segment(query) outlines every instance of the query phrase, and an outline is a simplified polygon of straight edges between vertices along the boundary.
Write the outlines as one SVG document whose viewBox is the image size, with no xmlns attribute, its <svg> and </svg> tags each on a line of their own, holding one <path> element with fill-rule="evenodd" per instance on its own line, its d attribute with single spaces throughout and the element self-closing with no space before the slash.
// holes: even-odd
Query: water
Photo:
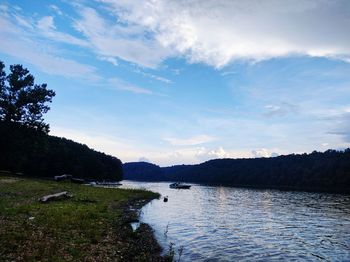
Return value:
<svg viewBox="0 0 350 262">
<path fill-rule="evenodd" d="M 169 197 L 169 201 L 165 203 L 162 199 L 152 201 L 142 209 L 141 220 L 151 225 L 155 232 L 156 238 L 167 252 L 170 243 L 173 242 L 177 260 L 179 253 L 179 249 L 183 249 L 180 261 L 305 261 L 350 261 L 350 196 L 319 193 L 293 192 L 286 192 L 275 190 L 263 190 L 193 185 L 190 190 L 178 190 L 169 188 L 169 183 L 151 183 L 123 181 L 123 188 L 139 188 L 148 189 Z"/>
</svg>

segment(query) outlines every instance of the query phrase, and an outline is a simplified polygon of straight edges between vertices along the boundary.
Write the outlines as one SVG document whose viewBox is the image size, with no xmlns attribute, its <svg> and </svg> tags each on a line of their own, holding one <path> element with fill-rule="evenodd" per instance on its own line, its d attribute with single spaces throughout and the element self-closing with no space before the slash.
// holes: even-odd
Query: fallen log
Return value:
<svg viewBox="0 0 350 262">
<path fill-rule="evenodd" d="M 39 199 L 41 202 L 45 202 L 59 200 L 70 198 L 73 196 L 66 191 L 63 192 L 60 192 L 55 194 L 47 195 L 44 196 Z"/>
</svg>

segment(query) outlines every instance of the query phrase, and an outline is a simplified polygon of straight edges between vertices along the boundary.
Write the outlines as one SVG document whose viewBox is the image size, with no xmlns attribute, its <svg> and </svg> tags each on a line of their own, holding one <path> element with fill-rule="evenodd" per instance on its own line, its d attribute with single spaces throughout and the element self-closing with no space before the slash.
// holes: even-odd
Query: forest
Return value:
<svg viewBox="0 0 350 262">
<path fill-rule="evenodd" d="M 332 150 L 328 150 L 324 152 L 313 152 L 309 154 L 293 154 L 282 156 L 267 158 L 241 159 L 218 159 L 212 160 L 196 165 L 179 165 L 168 167 L 161 167 L 148 163 L 126 163 L 123 165 L 124 173 L 124 179 L 144 181 L 179 181 L 212 185 L 236 186 L 245 187 L 270 188 L 315 191 L 323 191 L 345 193 L 350 193 L 350 149 L 346 149 L 341 151 Z"/>
<path fill-rule="evenodd" d="M 70 140 L 49 135 L 49 124 L 44 122 L 43 115 L 47 113 L 50 109 L 49 105 L 55 95 L 54 91 L 47 88 L 47 84 L 39 84 L 35 83 L 35 79 L 28 69 L 19 64 L 11 65 L 10 66 L 8 75 L 5 70 L 5 64 L 0 60 L 0 171 L 6 171 L 39 177 L 52 177 L 58 175 L 69 174 L 79 178 L 99 180 L 122 180 L 122 164 L 120 160 L 114 157 L 93 150 L 84 145 Z"/>
<path fill-rule="evenodd" d="M 4 170 L 16 173 L 23 173 L 26 175 L 40 177 L 52 177 L 56 175 L 70 174 L 76 177 L 97 180 L 122 180 L 122 164 L 120 160 L 116 158 L 94 150 L 85 145 L 63 138 L 48 135 L 43 132 L 13 123 L 7 123 L 0 121 L 0 170 Z"/>
</svg>

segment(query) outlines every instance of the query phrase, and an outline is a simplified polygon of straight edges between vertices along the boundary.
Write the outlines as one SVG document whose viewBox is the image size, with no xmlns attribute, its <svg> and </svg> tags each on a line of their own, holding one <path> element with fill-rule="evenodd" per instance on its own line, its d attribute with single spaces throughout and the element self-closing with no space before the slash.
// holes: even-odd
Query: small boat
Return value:
<svg viewBox="0 0 350 262">
<path fill-rule="evenodd" d="M 54 180 L 58 182 L 58 181 L 62 181 L 67 179 L 71 179 L 72 177 L 73 176 L 68 174 L 64 174 L 60 176 L 54 176 Z"/>
<path fill-rule="evenodd" d="M 170 188 L 175 189 L 190 189 L 191 185 L 184 184 L 177 182 L 175 183 L 173 183 L 169 185 Z"/>
<path fill-rule="evenodd" d="M 71 181 L 72 183 L 81 184 L 82 184 L 86 181 L 84 179 L 74 178 L 72 176 Z"/>
<path fill-rule="evenodd" d="M 121 183 L 117 182 L 110 182 L 104 181 L 102 182 L 96 182 L 96 185 L 101 186 L 118 186 L 122 185 Z"/>
</svg>

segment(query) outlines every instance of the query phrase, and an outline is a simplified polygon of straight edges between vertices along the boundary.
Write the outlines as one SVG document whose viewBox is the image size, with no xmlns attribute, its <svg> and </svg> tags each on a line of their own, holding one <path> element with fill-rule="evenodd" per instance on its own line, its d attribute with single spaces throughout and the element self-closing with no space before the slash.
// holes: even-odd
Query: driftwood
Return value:
<svg viewBox="0 0 350 262">
<path fill-rule="evenodd" d="M 73 196 L 66 191 L 63 192 L 61 192 L 54 194 L 44 196 L 39 199 L 42 202 L 46 202 L 50 201 L 66 199 L 66 198 L 70 198 Z"/>
</svg>

